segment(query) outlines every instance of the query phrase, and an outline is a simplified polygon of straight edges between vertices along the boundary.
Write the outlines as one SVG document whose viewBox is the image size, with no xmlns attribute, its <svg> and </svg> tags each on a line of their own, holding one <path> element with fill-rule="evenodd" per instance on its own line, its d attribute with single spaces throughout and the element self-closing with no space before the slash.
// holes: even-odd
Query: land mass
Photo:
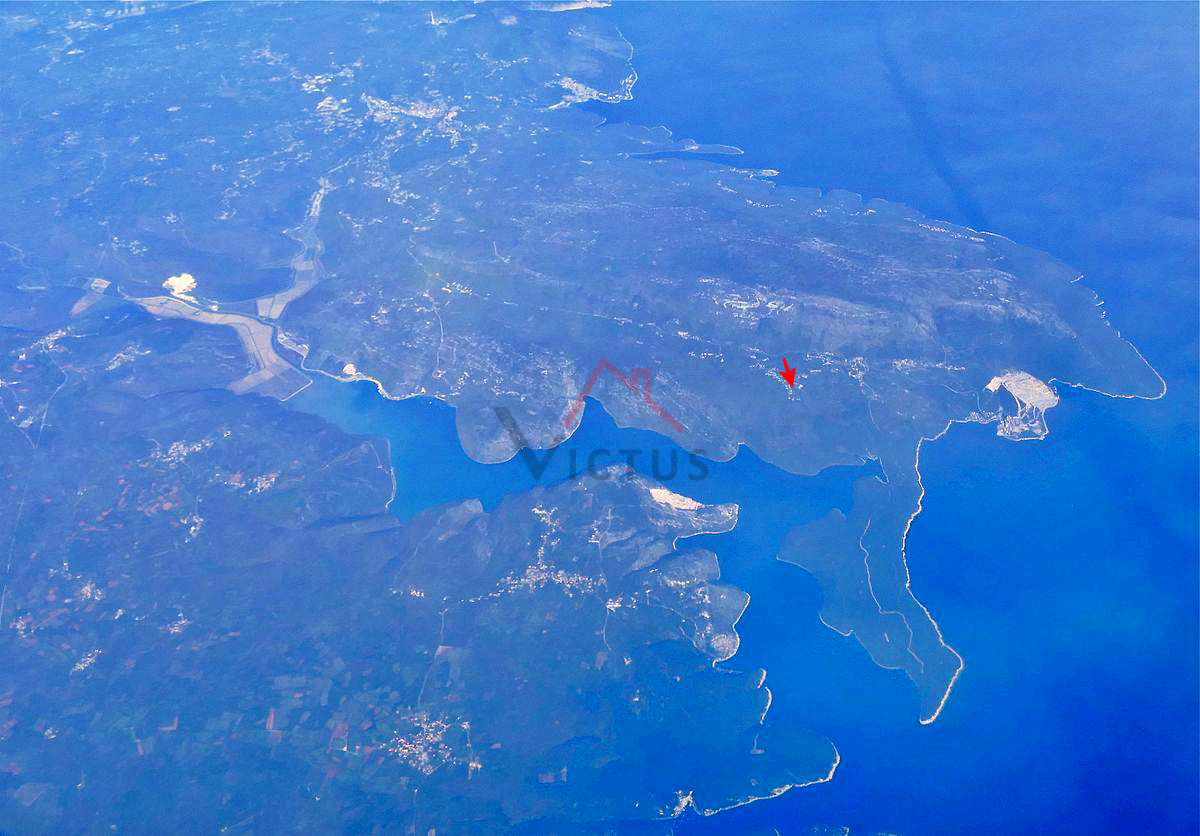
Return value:
<svg viewBox="0 0 1200 836">
<path fill-rule="evenodd" d="M 906 533 L 921 507 L 920 448 L 958 422 L 992 422 L 1005 440 L 1043 439 L 1062 384 L 1122 397 L 1160 397 L 1163 381 L 1116 329 L 1074 271 L 1045 254 L 884 201 L 774 185 L 771 175 L 697 157 L 717 150 L 654 129 L 603 122 L 580 107 L 630 98 L 636 79 L 629 44 L 590 2 L 504 6 L 268 7 L 46 7 L 2 21 L 24 61 L 0 64 L 21 113 L 9 142 L 11 204 L 28 208 L 0 217 L 4 337 L 4 533 L 9 544 L 0 615 L 20 680 L 0 698 L 5 728 L 26 754 L 3 771 L 22 821 L 60 821 L 74 810 L 125 809 L 94 779 L 78 798 L 55 747 L 67 739 L 95 765 L 123 753 L 189 772 L 179 791 L 194 810 L 223 797 L 210 824 L 296 825 L 248 796 L 277 784 L 249 770 L 272 751 L 304 822 L 329 828 L 372 818 L 356 787 L 418 827 L 443 826 L 454 803 L 475 823 L 675 815 L 690 806 L 706 812 L 827 777 L 838 759 L 823 741 L 798 743 L 793 757 L 755 742 L 769 698 L 761 676 L 712 666 L 735 652 L 743 594 L 717 582 L 715 556 L 675 551 L 674 538 L 733 523 L 731 514 L 636 481 L 520 495 L 490 514 L 471 504 L 433 510 L 406 527 L 381 512 L 396 486 L 379 442 L 344 435 L 318 420 L 285 419 L 278 403 L 306 383 L 302 369 L 373 382 L 389 397 L 433 396 L 453 405 L 462 447 L 479 462 L 505 461 L 518 451 L 496 410 L 507 410 L 531 446 L 546 447 L 574 428 L 573 406 L 597 362 L 645 371 L 664 416 L 622 382 L 601 376 L 591 393 L 621 425 L 648 428 L 723 460 L 743 446 L 796 475 L 874 459 L 885 476 L 861 481 L 853 508 L 795 528 L 778 556 L 807 568 L 822 584 L 822 620 L 916 684 L 922 723 L 935 720 L 963 664 L 915 593 L 905 554 Z M 206 677 L 213 669 L 254 671 L 240 691 L 219 694 Z M 683 753 L 669 773 L 649 770 L 658 750 Z M 794 388 L 775 373 L 784 355 L 798 370 Z M 730 771 L 688 771 L 687 755 Z M 342 790 L 335 812 L 311 804 Z M 699 736 L 683 716 L 711 719 Z M 146 709 L 178 703 L 177 718 Z"/>
</svg>

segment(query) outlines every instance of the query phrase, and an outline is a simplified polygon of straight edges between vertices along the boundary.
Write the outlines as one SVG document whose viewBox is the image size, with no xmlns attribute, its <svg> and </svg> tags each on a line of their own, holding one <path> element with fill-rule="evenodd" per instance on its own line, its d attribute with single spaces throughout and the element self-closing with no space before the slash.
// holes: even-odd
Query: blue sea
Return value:
<svg viewBox="0 0 1200 836">
<path fill-rule="evenodd" d="M 843 756 L 835 780 L 704 820 L 693 816 L 680 823 L 681 832 L 809 832 L 813 825 L 905 833 L 1022 832 L 1197 832 L 1198 610 L 1197 287 L 1198 265 L 1197 5 L 1031 5 L 619 4 L 609 11 L 634 47 L 638 79 L 631 102 L 593 108 L 609 120 L 668 126 L 680 137 L 741 147 L 737 165 L 779 169 L 779 183 L 846 189 L 911 205 L 929 215 L 997 233 L 1049 252 L 1080 270 L 1106 303 L 1111 319 L 1168 381 L 1169 394 L 1157 402 L 1118 400 L 1060 386 L 1063 403 L 1049 414 L 1051 437 L 1040 443 L 1009 444 L 985 427 L 958 426 L 922 453 L 926 500 L 907 543 L 913 585 L 967 665 L 938 722 L 920 727 L 915 690 L 902 674 L 875 667 L 860 647 L 819 623 L 820 592 L 806 572 L 773 559 L 788 521 L 849 505 L 851 482 L 871 468 L 837 468 L 807 479 L 783 473 L 744 450 L 730 463 L 709 463 L 709 478 L 689 482 L 682 452 L 674 489 L 705 501 L 738 501 L 743 511 L 736 531 L 703 539 L 720 557 L 725 579 L 750 591 L 753 600 L 739 627 L 743 646 L 730 665 L 766 667 L 774 697 L 770 722 L 806 726 L 831 737 Z M 496 467 L 471 463 L 459 449 L 449 407 L 425 400 L 387 402 L 368 385 L 323 380 L 294 400 L 351 431 L 380 433 L 391 439 L 399 483 L 392 511 L 403 518 L 438 502 L 479 496 L 487 507 L 534 482 L 520 459 Z M 583 427 L 567 446 L 672 450 L 671 442 L 653 433 L 618 429 L 598 405 L 589 402 Z M 571 462 L 564 446 L 542 479 L 566 477 Z"/>
</svg>

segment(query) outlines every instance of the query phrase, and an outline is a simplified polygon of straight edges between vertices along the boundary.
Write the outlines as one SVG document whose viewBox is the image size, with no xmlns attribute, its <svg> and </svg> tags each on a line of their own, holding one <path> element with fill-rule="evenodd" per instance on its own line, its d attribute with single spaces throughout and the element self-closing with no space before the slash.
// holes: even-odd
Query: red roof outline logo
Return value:
<svg viewBox="0 0 1200 836">
<path fill-rule="evenodd" d="M 652 396 L 652 371 L 648 368 L 633 368 L 628 377 L 605 358 L 601 357 L 594 368 L 584 386 L 563 421 L 563 427 L 569 431 L 584 406 L 584 401 L 595 385 L 602 371 L 608 371 L 616 377 L 635 394 L 639 394 L 639 383 L 641 383 L 640 393 L 644 401 L 677 432 L 684 431 L 684 425 L 657 403 Z"/>
</svg>

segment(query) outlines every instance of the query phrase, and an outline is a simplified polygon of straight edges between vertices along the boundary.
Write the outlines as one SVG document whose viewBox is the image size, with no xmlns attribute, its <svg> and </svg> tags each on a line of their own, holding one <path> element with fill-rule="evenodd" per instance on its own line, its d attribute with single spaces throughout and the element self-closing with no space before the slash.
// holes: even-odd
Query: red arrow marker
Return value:
<svg viewBox="0 0 1200 836">
<path fill-rule="evenodd" d="M 778 373 L 789 385 L 789 386 L 794 388 L 796 371 L 794 368 L 789 367 L 786 357 L 783 357 L 783 363 L 784 369 Z"/>
</svg>

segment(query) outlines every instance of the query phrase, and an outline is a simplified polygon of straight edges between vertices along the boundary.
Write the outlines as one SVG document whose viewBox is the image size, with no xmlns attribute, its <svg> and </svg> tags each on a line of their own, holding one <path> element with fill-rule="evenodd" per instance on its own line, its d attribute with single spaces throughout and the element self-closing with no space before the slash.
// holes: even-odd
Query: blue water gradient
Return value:
<svg viewBox="0 0 1200 836">
<path fill-rule="evenodd" d="M 1170 394 L 1157 402 L 1119 401 L 1060 387 L 1065 401 L 1048 416 L 1052 434 L 1044 443 L 1006 444 L 981 427 L 957 427 L 922 453 L 927 496 L 908 543 L 915 590 L 967 663 L 940 721 L 922 729 L 896 675 L 874 669 L 855 646 L 810 637 L 811 589 L 785 571 L 762 569 L 757 556 L 721 551 L 728 575 L 750 585 L 754 600 L 742 623 L 742 660 L 769 668 L 777 721 L 805 722 L 830 734 L 845 756 L 836 779 L 684 830 L 805 832 L 814 824 L 915 833 L 1010 832 L 1197 832 L 1198 533 L 1197 340 L 1198 25 L 1195 4 L 751 4 L 618 4 L 613 11 L 634 50 L 639 76 L 632 102 L 598 108 L 607 118 L 670 126 L 679 136 L 740 146 L 742 165 L 780 169 L 779 182 L 856 191 L 909 204 L 929 215 L 987 229 L 1052 253 L 1081 271 L 1106 302 L 1111 318 L 1167 379 Z M 788 658 L 830 651 L 830 678 L 813 682 L 805 665 L 789 678 Z"/>
<path fill-rule="evenodd" d="M 807 480 L 782 473 L 745 450 L 698 482 L 679 475 L 670 486 L 704 501 L 738 501 L 743 511 L 736 531 L 700 539 L 720 556 L 724 578 L 751 592 L 736 667 L 765 666 L 774 696 L 772 723 L 816 728 L 834 741 L 844 757 L 835 780 L 704 820 L 690 815 L 680 832 L 809 832 L 814 825 L 906 833 L 1023 832 L 1196 832 L 1198 756 L 1197 447 L 1197 7 L 1193 5 L 620 4 L 611 11 L 634 48 L 639 77 L 633 102 L 593 108 L 608 119 L 671 127 L 678 135 L 746 150 L 733 164 L 780 169 L 780 182 L 852 190 L 910 204 L 929 215 L 993 231 L 1050 252 L 1079 269 L 1105 300 L 1113 320 L 1167 379 L 1171 392 L 1159 402 L 1118 400 L 1064 387 L 1044 442 L 1015 444 L 996 439 L 991 427 L 959 426 L 924 450 L 925 509 L 913 525 L 907 551 L 915 590 L 967 664 L 943 714 L 933 726 L 919 727 L 916 693 L 902 674 L 875 667 L 858 644 L 820 625 L 820 592 L 806 572 L 773 559 L 786 526 L 850 503 L 850 484 L 867 469 L 838 468 Z M 477 496 L 487 506 L 534 483 L 521 461 L 479 466 L 461 454 L 448 406 L 425 400 L 385 402 L 370 385 L 322 381 L 294 401 L 351 430 L 389 436 L 400 483 L 392 511 L 404 519 L 427 505 Z M 671 449 L 669 438 L 618 427 L 592 403 L 569 447 Z M 570 458 L 560 450 L 543 479 L 566 477 Z"/>
</svg>

